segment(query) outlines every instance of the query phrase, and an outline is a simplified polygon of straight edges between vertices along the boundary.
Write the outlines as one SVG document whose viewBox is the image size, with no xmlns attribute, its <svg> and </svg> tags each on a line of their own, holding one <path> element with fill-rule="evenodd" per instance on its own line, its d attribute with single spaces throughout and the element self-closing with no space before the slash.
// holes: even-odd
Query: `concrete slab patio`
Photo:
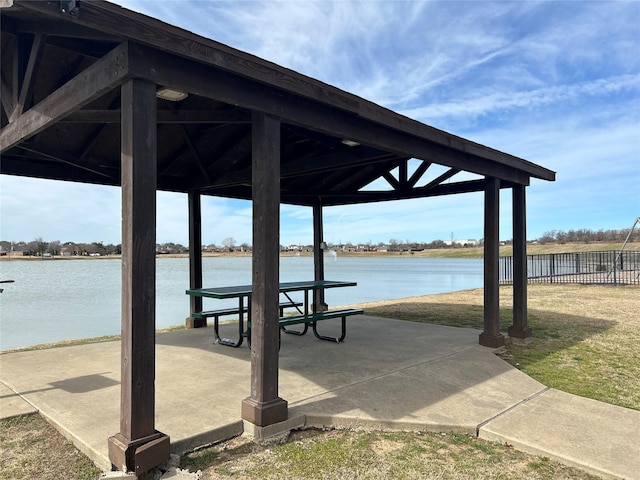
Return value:
<svg viewBox="0 0 640 480">
<path fill-rule="evenodd" d="M 304 337 L 283 335 L 280 356 L 280 396 L 289 402 L 291 426 L 323 426 L 468 432 L 582 467 L 606 478 L 640 479 L 640 412 L 613 406 L 551 390 L 501 360 L 491 349 L 478 346 L 478 330 L 437 326 L 364 316 L 350 318 L 346 343 L 336 344 L 316 340 L 311 333 Z M 106 438 L 119 431 L 120 371 L 120 342 L 111 341 L 0 355 L 0 418 L 37 410 L 69 438 L 102 469 L 110 469 Z M 250 394 L 250 351 L 246 347 L 235 349 L 213 344 L 212 328 L 165 332 L 157 334 L 156 373 L 156 427 L 171 437 L 172 451 L 180 454 L 201 445 L 221 441 L 244 432 L 240 414 L 241 400 Z M 326 321 L 322 330 L 338 329 L 337 324 Z M 232 336 L 236 327 L 228 324 L 226 336 Z"/>
</svg>

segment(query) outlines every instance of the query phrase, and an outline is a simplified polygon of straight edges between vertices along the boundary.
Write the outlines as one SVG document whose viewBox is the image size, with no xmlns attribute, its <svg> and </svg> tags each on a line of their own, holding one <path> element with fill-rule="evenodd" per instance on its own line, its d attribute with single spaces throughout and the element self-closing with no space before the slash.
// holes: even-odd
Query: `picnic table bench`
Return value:
<svg viewBox="0 0 640 480">
<path fill-rule="evenodd" d="M 280 330 L 288 334 L 292 334 L 301 336 L 307 333 L 310 324 L 314 334 L 318 339 L 341 343 L 346 338 L 346 317 L 365 313 L 363 309 L 351 309 L 330 310 L 307 314 L 303 313 L 298 315 L 282 316 L 279 319 Z M 317 322 L 337 318 L 341 318 L 341 337 L 334 337 L 320 335 L 317 330 Z M 287 326 L 297 325 L 298 324 L 304 324 L 303 330 L 299 331 L 287 329 Z M 249 339 L 250 339 L 251 322 L 249 321 L 247 324 Z"/>
<path fill-rule="evenodd" d="M 235 346 L 231 340 L 221 338 L 219 334 L 219 318 L 227 316 L 237 316 L 248 313 L 249 307 L 248 305 L 242 307 L 242 311 L 238 306 L 227 308 L 198 312 L 194 312 L 190 315 L 194 318 L 205 320 L 212 317 L 214 318 L 214 334 L 216 342 L 227 345 Z M 279 303 L 279 308 L 280 316 L 283 317 L 285 308 L 296 308 L 300 311 L 299 307 L 303 306 L 303 302 L 288 301 Z M 238 321 L 241 338 L 244 336 L 244 330 L 242 325 Z"/>
</svg>

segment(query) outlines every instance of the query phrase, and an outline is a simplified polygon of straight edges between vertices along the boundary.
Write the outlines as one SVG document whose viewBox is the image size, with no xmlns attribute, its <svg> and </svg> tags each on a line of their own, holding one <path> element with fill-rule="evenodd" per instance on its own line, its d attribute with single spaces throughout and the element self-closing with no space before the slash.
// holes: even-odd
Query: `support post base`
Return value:
<svg viewBox="0 0 640 480">
<path fill-rule="evenodd" d="M 318 303 L 312 304 L 312 310 L 315 312 L 321 312 L 328 311 L 328 304 L 324 302 L 320 303 Z"/>
<path fill-rule="evenodd" d="M 198 328 L 207 327 L 207 320 L 206 318 L 202 319 L 199 318 L 187 317 L 185 321 L 185 326 L 187 329 L 194 328 Z"/>
<path fill-rule="evenodd" d="M 508 328 L 508 334 L 510 338 L 526 339 L 532 337 L 532 330 L 530 326 L 522 327 L 516 327 L 512 326 Z"/>
<path fill-rule="evenodd" d="M 138 476 L 143 474 L 158 466 L 168 462 L 170 455 L 170 437 L 160 432 L 148 436 L 133 440 L 127 440 L 124 436 L 119 433 L 109 438 L 108 443 L 109 458 L 111 462 L 117 469 L 125 472 L 129 471 L 134 473 Z"/>
<path fill-rule="evenodd" d="M 249 397 L 242 401 L 242 411 L 241 413 L 242 419 L 255 425 L 262 427 L 285 421 L 288 417 L 288 402 L 278 397 L 267 402 L 259 402 Z"/>
<path fill-rule="evenodd" d="M 292 431 L 304 428 L 306 421 L 304 414 L 296 417 L 290 418 L 285 421 L 270 425 L 266 427 L 261 427 L 243 420 L 243 435 L 250 437 L 256 443 L 263 446 L 268 446 L 277 445 L 286 441 Z"/>
<path fill-rule="evenodd" d="M 479 345 L 495 348 L 503 347 L 506 344 L 504 335 L 500 334 L 494 335 L 489 335 L 484 332 L 479 335 Z"/>
</svg>

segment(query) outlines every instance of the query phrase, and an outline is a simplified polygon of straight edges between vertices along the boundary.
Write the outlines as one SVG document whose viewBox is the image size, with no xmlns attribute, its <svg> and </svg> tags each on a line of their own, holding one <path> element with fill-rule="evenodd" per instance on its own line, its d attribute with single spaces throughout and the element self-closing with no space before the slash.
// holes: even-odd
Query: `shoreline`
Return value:
<svg viewBox="0 0 640 480">
<path fill-rule="evenodd" d="M 481 247 L 467 247 L 394 252 L 385 251 L 363 252 L 336 252 L 339 257 L 363 257 L 420 258 L 483 258 L 485 250 Z M 527 245 L 527 255 L 573 253 L 595 251 L 619 251 L 622 247 L 622 243 L 606 243 L 531 244 Z M 0 261 L 18 261 L 87 260 L 121 259 L 121 255 L 93 256 L 54 256 L 48 257 L 26 256 L 15 256 L 1 255 Z M 213 253 L 203 253 L 202 258 L 233 257 L 252 257 L 252 252 L 217 252 Z M 313 257 L 313 252 L 281 252 L 279 257 Z M 189 258 L 189 253 L 175 253 L 173 254 L 157 254 L 155 258 Z M 513 252 L 511 245 L 500 245 L 500 256 L 511 256 Z M 625 246 L 625 251 L 640 251 L 640 242 L 632 242 Z"/>
</svg>

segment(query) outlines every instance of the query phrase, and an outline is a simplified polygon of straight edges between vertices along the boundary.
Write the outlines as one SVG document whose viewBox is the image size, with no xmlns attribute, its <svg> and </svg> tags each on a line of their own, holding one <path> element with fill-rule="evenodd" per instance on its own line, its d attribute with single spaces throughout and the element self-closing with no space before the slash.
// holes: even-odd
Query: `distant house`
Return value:
<svg viewBox="0 0 640 480">
<path fill-rule="evenodd" d="M 5 257 L 24 256 L 24 249 L 27 245 L 23 242 L 16 243 L 7 241 L 0 241 L 0 256 Z"/>
<path fill-rule="evenodd" d="M 59 254 L 64 257 L 68 257 L 81 255 L 82 251 L 81 247 L 76 244 L 72 242 L 66 242 L 60 249 Z"/>
</svg>

